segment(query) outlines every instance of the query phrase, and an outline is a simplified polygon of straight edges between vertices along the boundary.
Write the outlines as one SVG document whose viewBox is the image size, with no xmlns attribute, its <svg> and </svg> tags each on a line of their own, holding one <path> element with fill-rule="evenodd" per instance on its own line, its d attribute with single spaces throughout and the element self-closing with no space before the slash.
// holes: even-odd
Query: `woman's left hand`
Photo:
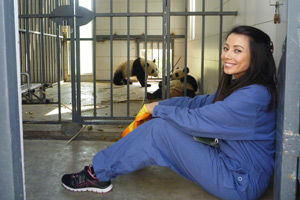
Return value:
<svg viewBox="0 0 300 200">
<path fill-rule="evenodd" d="M 157 105 L 158 105 L 159 102 L 153 102 L 149 104 L 146 104 L 146 107 L 149 113 L 152 114 L 153 114 L 154 107 Z"/>
</svg>

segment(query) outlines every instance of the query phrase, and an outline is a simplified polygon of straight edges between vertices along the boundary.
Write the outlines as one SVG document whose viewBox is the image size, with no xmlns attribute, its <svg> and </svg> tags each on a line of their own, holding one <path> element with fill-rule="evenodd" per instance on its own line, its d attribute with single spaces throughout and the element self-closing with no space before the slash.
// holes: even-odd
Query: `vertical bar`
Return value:
<svg viewBox="0 0 300 200">
<path fill-rule="evenodd" d="M 44 50 L 44 19 L 40 19 L 40 33 L 41 31 L 40 40 L 40 47 L 41 65 L 40 63 L 41 69 L 41 83 L 45 84 L 45 67 Z M 40 14 L 43 14 L 43 0 L 40 0 L 39 2 L 40 10 Z M 45 98 L 45 96 L 46 95 L 42 94 L 43 98 Z M 43 90 L 44 92 L 44 87 Z"/>
<path fill-rule="evenodd" d="M 167 41 L 167 83 L 168 81 L 167 90 L 167 98 L 171 97 L 170 96 L 170 83 L 169 85 L 170 81 L 170 25 L 171 27 L 170 22 L 170 13 L 171 1 L 169 0 L 165 1 L 167 2 L 167 7 L 165 8 L 167 8 L 166 12 L 167 20 L 167 33 L 166 37 Z"/>
<path fill-rule="evenodd" d="M 38 41 L 39 36 L 37 35 L 35 35 L 35 53 L 34 64 L 35 68 L 34 73 L 34 77 L 36 82 L 39 82 L 39 78 L 38 74 L 39 75 L 38 71 L 39 61 L 39 53 L 38 48 L 39 44 L 38 46 L 39 39 Z M 38 14 L 39 7 L 37 6 L 39 6 L 37 2 L 39 1 L 37 0 L 35 0 L 34 4 L 35 6 L 35 14 Z M 34 20 L 34 24 L 37 25 L 39 24 L 39 20 L 41 19 L 35 18 Z M 39 27 L 35 27 L 34 31 L 39 31 L 38 28 Z"/>
<path fill-rule="evenodd" d="M 35 52 L 34 47 L 35 43 L 34 41 L 35 35 L 33 32 L 31 35 L 31 61 L 32 59 L 31 66 L 31 73 L 32 71 L 31 75 L 30 80 L 31 78 L 31 82 L 35 82 L 35 75 L 34 77 L 35 73 Z M 34 20 L 36 19 L 32 18 L 31 18 L 30 22 L 31 22 L 30 26 L 30 30 L 34 31 Z M 30 14 L 34 14 L 33 9 L 33 0 L 31 0 L 30 3 Z"/>
<path fill-rule="evenodd" d="M 71 83 L 72 91 L 72 121 L 75 122 L 76 120 L 76 96 L 75 77 L 76 74 L 75 73 L 76 68 L 75 63 L 75 47 L 74 40 L 75 35 L 74 31 L 75 27 L 75 19 L 73 16 L 71 22 L 72 23 L 70 27 L 71 37 L 71 79 L 72 85 Z M 70 2 L 71 8 L 72 6 L 73 12 L 71 13 L 75 14 L 74 1 L 71 0 Z"/>
<path fill-rule="evenodd" d="M 204 82 L 204 53 L 205 37 L 205 17 L 203 14 L 202 19 L 202 40 L 201 49 L 202 47 L 201 52 L 201 78 L 200 93 L 203 94 L 204 92 L 204 86 L 203 88 Z M 205 12 L 205 0 L 202 0 L 202 11 Z"/>
<path fill-rule="evenodd" d="M 172 53 L 171 58 L 172 56 L 171 60 L 172 58 L 172 65 L 171 63 L 172 68 L 171 71 L 173 71 L 174 66 L 173 66 L 175 62 L 174 61 L 174 51 L 175 53 L 174 47 L 175 49 L 174 39 L 170 39 L 171 41 L 171 47 Z"/>
<path fill-rule="evenodd" d="M 97 18 L 95 17 L 93 21 L 93 96 L 94 109 L 93 113 L 95 118 L 97 114 L 96 109 L 97 96 L 95 95 L 97 94 L 96 91 L 96 22 Z M 93 0 L 93 10 L 96 14 L 96 2 L 97 1 Z"/>
<path fill-rule="evenodd" d="M 76 75 L 77 95 L 77 121 L 80 116 L 81 118 L 81 80 L 80 59 L 80 28 L 77 24 L 77 22 L 75 23 L 76 31 Z M 79 6 L 79 0 L 75 0 L 75 16 L 77 15 L 77 11 Z M 75 19 L 77 20 L 76 16 Z"/>
<path fill-rule="evenodd" d="M 219 31 L 219 78 L 221 77 L 222 69 L 222 62 L 221 58 L 222 50 L 223 43 L 222 39 L 223 27 L 223 15 L 220 15 L 220 22 L 219 26 L 220 24 Z M 223 0 L 220 0 L 220 11 L 222 14 L 223 10 Z"/>
<path fill-rule="evenodd" d="M 110 20 L 110 48 L 111 46 L 110 51 L 110 64 L 111 68 L 110 75 L 111 84 L 110 82 L 111 92 L 111 100 L 110 104 L 111 108 L 111 116 L 112 118 L 114 114 L 113 113 L 113 80 L 112 82 L 113 78 L 113 18 L 111 15 Z M 110 12 L 112 15 L 113 11 L 113 1 L 111 0 L 110 3 Z"/>
<path fill-rule="evenodd" d="M 57 64 L 57 76 L 58 92 L 58 112 L 58 120 L 61 121 L 61 87 L 60 82 L 61 78 L 60 73 L 61 68 L 60 63 L 61 63 L 60 56 L 60 40 L 59 35 L 60 31 L 60 27 L 57 23 L 56 26 L 56 46 L 57 52 L 56 50 Z M 58 5 L 58 0 L 56 0 L 56 8 Z"/>
<path fill-rule="evenodd" d="M 162 89 L 162 99 L 164 99 L 166 98 L 165 89 L 165 69 L 166 51 L 166 39 L 167 21 L 167 0 L 164 0 L 163 3 L 163 24 L 162 22 L 163 28 L 163 36 L 162 47 L 163 51 L 162 60 L 163 61 L 162 66 L 162 82 L 163 80 Z M 167 88 L 169 85 L 169 80 L 167 77 Z"/>
<path fill-rule="evenodd" d="M 160 48 L 160 44 L 159 46 L 160 42 L 158 40 L 157 45 L 157 51 L 158 49 L 157 54 L 157 65 L 159 68 L 160 60 L 160 58 L 159 60 L 160 56 L 159 52 Z"/>
<path fill-rule="evenodd" d="M 1 129 L 0 152 L 0 172 L 1 176 L 0 181 L 0 199 L 10 199 L 21 200 L 26 199 L 25 190 L 24 165 L 23 144 L 23 137 L 21 100 L 20 77 L 20 69 L 18 45 L 19 40 L 18 35 L 18 25 L 17 20 L 18 13 L 17 0 L 13 1 L 0 1 L 0 21 L 1 27 L 6 27 L 0 29 L 0 78 L 0 103 L 0 125 Z"/>
<path fill-rule="evenodd" d="M 144 96 L 145 94 L 145 99 L 147 99 L 147 86 L 148 72 L 147 67 L 148 69 L 147 62 L 148 58 L 147 57 L 147 45 L 148 47 L 147 43 L 148 31 L 147 33 L 148 27 L 147 28 L 148 24 L 148 18 L 149 17 L 145 16 L 145 33 L 144 37 L 145 36 L 144 40 L 145 46 L 145 92 Z M 145 14 L 149 13 L 148 12 L 148 0 L 145 0 Z"/>
<path fill-rule="evenodd" d="M 130 113 L 130 105 L 129 107 L 130 99 L 130 86 L 129 88 L 130 80 L 130 62 L 130 18 L 131 17 L 127 16 L 127 117 L 129 117 Z M 130 0 L 127 0 L 127 14 L 131 13 L 130 12 Z"/>
<path fill-rule="evenodd" d="M 187 94 L 187 50 L 188 52 L 187 47 L 187 39 L 188 35 L 187 32 L 188 16 L 185 16 L 185 53 L 184 68 L 184 96 L 188 95 Z M 188 4 L 187 0 L 185 0 L 185 12 L 187 12 Z"/>
<path fill-rule="evenodd" d="M 140 57 L 140 53 L 139 55 L 140 51 L 140 40 L 138 39 L 136 40 L 137 44 L 137 52 L 136 52 L 138 57 Z"/>
<path fill-rule="evenodd" d="M 49 82 L 49 38 L 47 34 L 45 37 L 45 57 L 46 55 L 45 60 L 45 75 L 44 73 L 45 79 L 45 83 L 48 82 Z M 45 31 L 45 33 L 49 33 L 49 21 L 46 17 L 44 25 Z M 45 7 L 45 13 L 48 14 L 48 1 L 47 1 L 44 3 Z"/>
<path fill-rule="evenodd" d="M 152 39 L 151 44 L 151 57 L 153 61 L 154 56 L 153 55 L 153 43 L 154 43 Z"/>
<path fill-rule="evenodd" d="M 27 69 L 26 69 L 28 74 L 31 75 L 31 70 L 30 67 L 31 69 L 30 65 L 31 67 L 30 58 L 30 42 L 29 27 L 29 18 L 26 18 L 26 45 L 27 61 Z M 29 15 L 29 1 L 27 0 L 26 3 L 26 15 Z"/>
<path fill-rule="evenodd" d="M 50 43 L 50 67 L 51 71 L 50 69 L 50 75 L 49 73 L 50 78 L 49 83 L 54 83 L 54 71 L 55 69 L 54 64 L 55 66 L 54 61 L 54 39 L 51 35 L 51 37 L 49 37 Z M 52 26 L 51 27 L 52 29 Z"/>
<path fill-rule="evenodd" d="M 30 65 L 31 63 L 30 68 L 30 78 L 31 82 L 34 81 L 34 45 L 33 47 L 34 43 L 33 39 L 34 37 L 34 33 L 30 33 L 30 61 L 31 59 Z M 30 0 L 29 5 L 29 14 L 33 14 L 33 2 L 34 1 Z M 29 30 L 32 31 L 33 31 L 33 18 L 29 18 Z"/>
<path fill-rule="evenodd" d="M 48 80 L 49 76 L 48 78 L 49 72 L 49 50 L 48 52 L 49 46 L 49 39 L 47 35 L 45 36 L 44 41 L 45 41 L 44 44 L 45 61 L 44 63 L 45 67 L 44 74 L 45 80 L 44 78 L 44 83 L 48 82 L 49 78 Z M 46 34 L 48 33 L 47 29 L 45 27 Z"/>
<path fill-rule="evenodd" d="M 38 39 L 39 35 L 37 33 L 35 36 L 35 51 L 34 64 L 35 68 L 34 73 L 34 77 L 36 82 L 40 82 L 38 80 L 38 64 L 39 60 L 38 59 L 39 55 L 38 46 L 39 46 Z M 37 14 L 38 14 L 38 12 L 39 6 L 37 2 L 39 0 L 34 0 L 34 13 Z M 39 23 L 39 18 L 35 18 L 34 21 L 34 26 L 35 24 L 34 31 L 38 31 L 38 28 L 36 27 Z"/>
<path fill-rule="evenodd" d="M 22 73 L 23 71 L 22 70 L 23 68 L 22 67 L 23 63 L 22 58 L 24 57 L 23 52 L 23 42 L 22 37 L 23 33 L 21 32 L 19 32 L 19 38 L 20 40 L 19 45 L 20 59 L 20 69 Z M 21 79 L 21 84 L 22 82 L 22 77 Z"/>
</svg>

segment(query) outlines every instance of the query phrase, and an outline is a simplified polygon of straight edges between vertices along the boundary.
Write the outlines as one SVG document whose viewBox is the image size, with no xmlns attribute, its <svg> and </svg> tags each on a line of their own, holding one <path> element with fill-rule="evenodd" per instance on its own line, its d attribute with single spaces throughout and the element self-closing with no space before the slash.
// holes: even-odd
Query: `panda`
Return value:
<svg viewBox="0 0 300 200">
<path fill-rule="evenodd" d="M 184 85 L 185 69 L 184 69 L 177 67 L 170 76 L 171 80 L 172 80 L 170 83 L 170 90 L 180 90 L 184 92 Z M 186 85 L 187 91 L 187 96 L 192 97 L 194 97 L 198 89 L 198 86 L 197 82 L 193 76 L 189 75 L 187 75 L 187 87 Z M 186 69 L 186 73 L 189 73 L 189 68 L 187 67 Z"/>
<path fill-rule="evenodd" d="M 184 96 L 184 83 L 185 69 L 183 68 L 177 67 L 170 76 L 171 81 L 170 82 L 170 97 Z M 186 88 L 188 97 L 193 97 L 195 96 L 198 89 L 198 85 L 197 82 L 193 76 L 189 75 L 187 75 L 187 83 Z M 160 81 L 159 84 L 159 89 L 157 90 L 153 93 L 147 93 L 147 98 L 150 99 L 161 99 L 162 97 L 162 81 Z M 186 72 L 189 73 L 189 68 L 186 68 Z M 168 80 L 165 77 L 165 81 Z M 167 83 L 165 82 L 165 86 Z"/>
<path fill-rule="evenodd" d="M 141 58 L 137 58 L 137 59 L 129 61 L 129 67 L 130 71 L 129 76 L 136 76 L 138 80 L 142 87 L 145 87 L 145 59 Z M 127 84 L 127 61 L 124 61 L 116 66 L 116 67 L 113 78 L 113 83 L 116 85 L 123 85 Z M 158 76 L 158 68 L 156 64 L 155 63 L 155 59 L 152 61 L 147 60 L 147 75 L 153 76 L 156 77 Z M 151 86 L 151 84 L 147 84 L 147 88 Z M 131 81 L 130 84 L 132 84 Z"/>
</svg>

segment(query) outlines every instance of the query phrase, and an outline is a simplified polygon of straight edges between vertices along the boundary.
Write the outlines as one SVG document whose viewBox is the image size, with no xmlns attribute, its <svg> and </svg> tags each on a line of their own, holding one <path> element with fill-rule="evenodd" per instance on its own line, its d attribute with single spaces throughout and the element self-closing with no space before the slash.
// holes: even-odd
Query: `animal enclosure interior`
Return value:
<svg viewBox="0 0 300 200">
<path fill-rule="evenodd" d="M 172 97 L 172 80 L 180 83 L 181 89 L 177 95 L 186 96 L 192 95 L 211 94 L 216 90 L 223 67 L 220 57 L 228 31 L 237 25 L 249 25 L 260 29 L 269 35 L 274 45 L 274 56 L 278 72 L 278 101 L 274 179 L 261 199 L 266 200 L 273 199 L 299 199 L 299 111 L 299 89 L 299 18 L 300 1 L 294 0 L 208 0 L 17 0 L 0 2 L 0 18 L 4 28 L 0 30 L 1 53 L 1 88 L 3 92 L 0 109 L 3 113 L 1 122 L 2 130 L 1 150 L 2 154 L 0 162 L 4 169 L 9 171 L 3 175 L 14 177 L 5 180 L 3 187 L 16 187 L 18 191 L 26 187 L 27 199 L 96 199 L 100 196 L 70 195 L 57 183 L 67 167 L 77 171 L 76 166 L 92 159 L 92 155 L 117 141 L 127 125 L 131 123 L 144 103 Z M 154 167 L 145 169 L 119 179 L 114 183 L 118 188 L 117 192 L 106 195 L 107 199 L 121 199 L 125 196 L 129 199 L 169 199 L 216 199 L 210 194 L 168 170 Z M 125 63 L 118 77 L 115 73 L 122 62 Z M 196 90 L 189 81 L 192 75 L 197 85 Z M 172 79 L 177 73 L 184 77 L 177 80 Z M 13 19 L 17 20 L 14 29 L 12 23 Z M 118 85 L 116 76 L 123 85 Z M 153 186 L 158 186 L 158 190 L 153 190 Z M 160 175 L 156 180 L 153 174 Z M 155 65 L 149 63 L 155 60 Z M 142 59 L 149 60 L 143 63 Z M 147 87 L 141 86 L 151 84 Z"/>
<path fill-rule="evenodd" d="M 19 0 L 20 47 L 22 80 L 24 87 L 35 84 L 41 84 L 36 88 L 24 91 L 23 96 L 24 107 L 34 103 L 42 103 L 46 106 L 57 106 L 57 121 L 63 121 L 62 110 L 68 105 L 72 110 L 72 120 L 79 122 L 92 120 L 101 123 L 109 122 L 122 123 L 121 121 L 131 120 L 139 109 L 141 104 L 148 101 L 147 94 L 157 90 L 159 81 L 168 82 L 174 67 L 189 68 L 189 75 L 195 78 L 198 87 L 194 94 L 205 94 L 214 92 L 217 86 L 221 67 L 220 54 L 226 32 L 236 24 L 238 12 L 234 1 L 222 1 L 178 0 L 170 1 L 160 0 L 142 1 L 130 0 L 107 1 L 101 0 L 58 1 Z M 146 80 L 152 82 L 152 86 L 147 88 L 139 89 L 140 102 L 138 107 L 132 100 L 134 85 L 123 86 L 123 90 L 115 86 L 112 82 L 116 66 L 121 62 L 138 58 L 144 58 L 151 61 L 155 59 L 158 70 L 158 77 L 148 76 Z M 70 102 L 62 102 L 62 82 L 70 83 Z M 123 103 L 127 110 L 123 114 L 116 112 L 116 102 L 120 103 L 121 99 L 127 99 Z M 91 115 L 87 116 L 80 111 L 89 105 L 94 108 Z M 105 115 L 98 110 L 101 104 L 107 104 L 108 110 Z M 161 98 L 169 98 L 169 86 L 166 82 L 166 87 Z M 85 100 L 87 87 L 91 92 L 89 93 L 91 101 L 87 105 Z M 54 88 L 57 92 L 54 96 L 50 93 Z M 78 17 L 71 17 L 72 12 L 77 13 Z M 138 83 L 134 75 L 131 80 Z M 108 100 L 102 101 L 105 96 Z M 103 93 L 99 92 L 102 88 Z M 90 86 L 86 87 L 89 82 Z M 121 94 L 118 90 L 122 90 Z"/>
</svg>

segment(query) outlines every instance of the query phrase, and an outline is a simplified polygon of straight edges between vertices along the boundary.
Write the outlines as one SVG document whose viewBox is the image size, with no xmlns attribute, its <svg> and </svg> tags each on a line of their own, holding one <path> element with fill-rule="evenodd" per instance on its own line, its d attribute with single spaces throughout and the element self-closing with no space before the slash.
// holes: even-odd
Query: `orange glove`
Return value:
<svg viewBox="0 0 300 200">
<path fill-rule="evenodd" d="M 124 137 L 129 133 L 139 126 L 140 125 L 149 120 L 152 119 L 152 114 L 149 113 L 146 107 L 146 103 L 141 109 L 137 115 L 135 119 L 125 130 L 122 135 L 122 137 Z"/>
</svg>

